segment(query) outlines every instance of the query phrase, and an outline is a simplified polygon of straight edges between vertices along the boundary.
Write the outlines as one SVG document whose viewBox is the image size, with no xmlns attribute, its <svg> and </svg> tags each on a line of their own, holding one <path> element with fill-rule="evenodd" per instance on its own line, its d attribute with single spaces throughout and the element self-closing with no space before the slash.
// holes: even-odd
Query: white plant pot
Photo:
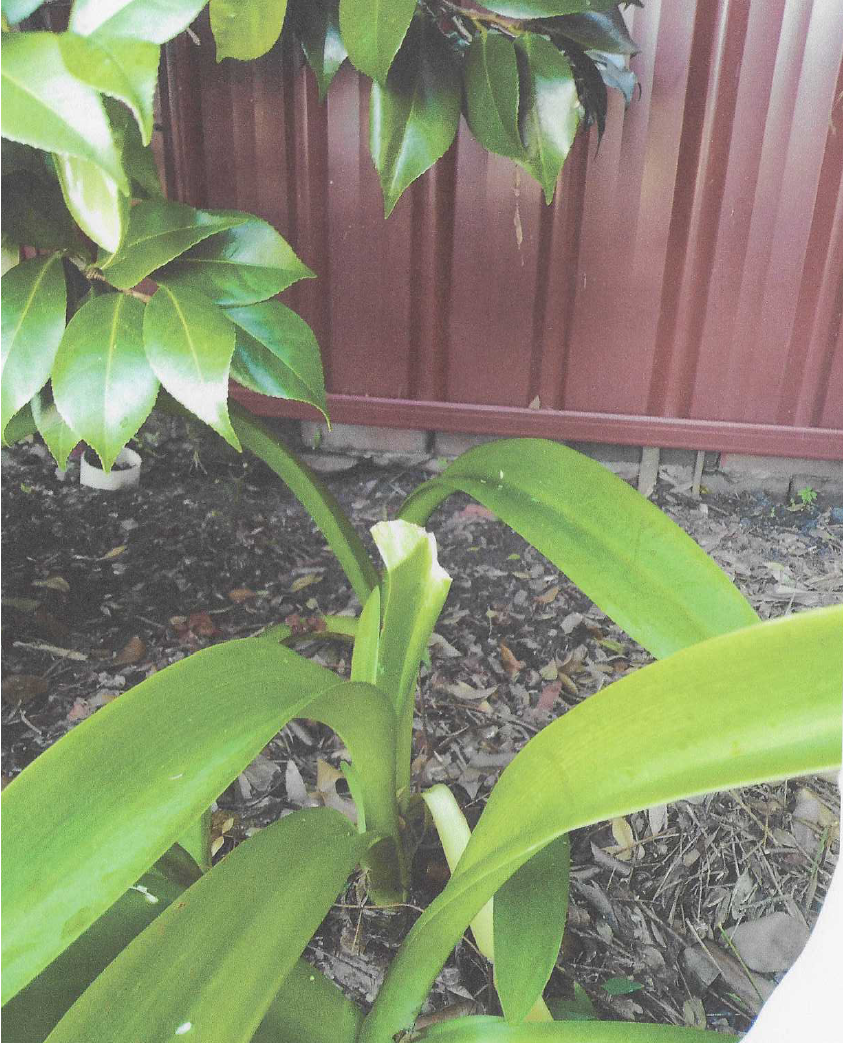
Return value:
<svg viewBox="0 0 843 1043">
<path fill-rule="evenodd" d="M 87 448 L 82 455 L 80 465 L 80 484 L 97 490 L 112 491 L 133 488 L 139 484 L 142 459 L 138 453 L 128 448 L 123 448 L 118 455 L 110 472 L 106 473 L 100 468 L 98 458 L 96 464 L 89 459 L 89 454 L 96 459 L 92 451 Z"/>
</svg>

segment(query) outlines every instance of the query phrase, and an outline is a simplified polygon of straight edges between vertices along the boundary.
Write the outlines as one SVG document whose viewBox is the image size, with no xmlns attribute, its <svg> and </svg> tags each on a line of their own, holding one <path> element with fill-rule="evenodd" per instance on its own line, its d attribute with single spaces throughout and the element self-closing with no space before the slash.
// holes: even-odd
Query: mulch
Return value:
<svg viewBox="0 0 843 1043">
<path fill-rule="evenodd" d="M 142 484 L 136 491 L 111 494 L 80 488 L 75 462 L 62 477 L 42 446 L 32 443 L 3 450 L 3 784 L 71 728 L 157 670 L 209 644 L 250 635 L 279 620 L 300 627 L 324 613 L 353 613 L 360 608 L 335 560 L 307 514 L 262 463 L 234 453 L 176 421 L 153 424 L 137 444 L 144 457 Z M 683 801 L 580 831 L 573 837 L 570 921 L 548 994 L 570 998 L 577 982 L 602 1016 L 742 1031 L 796 952 L 788 950 L 816 920 L 839 848 L 837 788 L 829 778 L 808 778 Z M 419 786 L 447 782 L 473 822 L 500 771 L 541 726 L 650 658 L 534 549 L 466 497 L 453 497 L 432 518 L 442 563 L 454 581 L 421 675 L 414 769 Z M 694 499 L 679 483 L 660 482 L 653 499 L 730 574 L 765 619 L 843 599 L 843 525 L 829 503 L 792 508 L 762 495 Z M 338 767 L 344 750 L 332 732 L 312 722 L 295 720 L 219 798 L 214 816 L 217 860 L 262 826 L 298 807 L 325 803 L 353 813 Z M 364 1005 L 372 1000 L 395 948 L 419 911 L 443 885 L 448 872 L 434 837 L 421 844 L 410 903 L 396 910 L 372 910 L 359 880 L 351 883 L 306 954 Z M 325 479 L 361 533 L 394 513 L 407 494 L 429 475 L 418 461 L 365 458 L 348 471 Z M 437 981 L 426 1013 L 497 1012 L 489 968 L 466 937 Z M 316 638 L 298 649 L 346 677 L 351 663 L 348 644 Z M 740 924 L 759 934 L 751 958 L 754 944 L 729 937 Z"/>
</svg>

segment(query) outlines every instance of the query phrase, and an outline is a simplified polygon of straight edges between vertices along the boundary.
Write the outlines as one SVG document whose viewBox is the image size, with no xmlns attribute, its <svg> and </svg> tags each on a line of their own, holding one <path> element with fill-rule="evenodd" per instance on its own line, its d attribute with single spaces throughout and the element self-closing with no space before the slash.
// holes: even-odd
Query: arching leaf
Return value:
<svg viewBox="0 0 843 1043">
<path fill-rule="evenodd" d="M 40 389 L 48 379 L 65 326 L 66 302 L 66 287 L 61 255 L 57 253 L 21 262 L 6 273 L 2 280 L 2 382 L 0 386 L 0 400 L 2 407 L 0 430 L 4 431 L 8 422 Z"/>
<path fill-rule="evenodd" d="M 75 0 L 71 11 L 69 25 L 70 30 L 81 35 L 88 35 L 100 29 L 114 36 L 121 36 L 157 44 L 165 43 L 188 27 L 206 5 L 207 0 L 167 0 L 163 3 L 159 0 Z"/>
<path fill-rule="evenodd" d="M 481 6 L 498 14 L 514 18 L 527 19 L 542 18 L 586 12 L 606 11 L 616 7 L 620 0 L 479 0 Z"/>
<path fill-rule="evenodd" d="M 614 6 L 605 12 L 591 11 L 565 16 L 553 21 L 552 26 L 554 31 L 560 32 L 586 50 L 594 50 L 602 52 L 630 56 L 639 52 L 639 48 L 631 37 L 618 7 Z"/>
<path fill-rule="evenodd" d="M 470 46 L 465 60 L 464 75 L 468 125 L 476 140 L 489 151 L 512 158 L 524 159 L 526 155 L 519 133 L 518 123 L 519 103 L 519 78 L 514 41 L 498 33 L 487 32 L 476 36 Z"/>
<path fill-rule="evenodd" d="M 92 240 L 105 249 L 112 251 L 117 250 L 122 240 L 129 217 L 129 198 L 120 191 L 114 179 L 93 163 L 76 157 L 55 155 L 55 166 L 65 203 L 79 226 Z"/>
<path fill-rule="evenodd" d="M 32 416 L 38 432 L 43 439 L 58 466 L 62 470 L 66 469 L 69 455 L 80 442 L 80 436 L 71 429 L 59 412 L 53 400 L 42 391 L 31 400 Z"/>
<path fill-rule="evenodd" d="M 218 62 L 226 58 L 245 60 L 256 59 L 270 50 L 281 34 L 287 6 L 287 0 L 210 0 L 210 23 L 216 46 L 216 58 Z"/>
</svg>

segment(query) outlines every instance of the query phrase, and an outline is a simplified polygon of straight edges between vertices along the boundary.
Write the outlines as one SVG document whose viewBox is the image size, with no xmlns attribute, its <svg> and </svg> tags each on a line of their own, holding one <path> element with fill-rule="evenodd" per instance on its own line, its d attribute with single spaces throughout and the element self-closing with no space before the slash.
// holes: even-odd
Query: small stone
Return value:
<svg viewBox="0 0 843 1043">
<path fill-rule="evenodd" d="M 831 521 L 835 523 L 843 524 L 843 505 L 838 507 L 831 507 Z"/>
</svg>

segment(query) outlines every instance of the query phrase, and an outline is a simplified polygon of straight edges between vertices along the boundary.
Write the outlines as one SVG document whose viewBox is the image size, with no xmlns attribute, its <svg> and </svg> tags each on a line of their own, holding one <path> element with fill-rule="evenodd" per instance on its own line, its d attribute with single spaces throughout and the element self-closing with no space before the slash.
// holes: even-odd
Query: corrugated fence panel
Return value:
<svg viewBox="0 0 843 1043">
<path fill-rule="evenodd" d="M 643 51 L 632 60 L 643 89 L 626 113 L 618 96 L 611 99 L 607 131 L 597 154 L 593 139 L 581 136 L 569 156 L 554 203 L 547 208 L 537 185 L 510 162 L 483 152 L 463 126 L 451 151 L 404 196 L 387 222 L 368 150 L 368 83 L 345 66 L 321 105 L 312 74 L 280 46 L 255 63 L 216 62 L 206 25 L 198 45 L 184 38 L 169 46 L 167 69 L 171 192 L 195 204 L 246 209 L 273 222 L 320 277 L 289 290 L 284 298 L 311 322 L 323 348 L 332 415 L 337 421 L 843 459 L 843 3 L 812 0 L 647 0 L 645 9 L 628 8 L 632 32 Z M 245 396 L 255 409 L 287 415 L 308 415 L 301 407 Z"/>
</svg>

